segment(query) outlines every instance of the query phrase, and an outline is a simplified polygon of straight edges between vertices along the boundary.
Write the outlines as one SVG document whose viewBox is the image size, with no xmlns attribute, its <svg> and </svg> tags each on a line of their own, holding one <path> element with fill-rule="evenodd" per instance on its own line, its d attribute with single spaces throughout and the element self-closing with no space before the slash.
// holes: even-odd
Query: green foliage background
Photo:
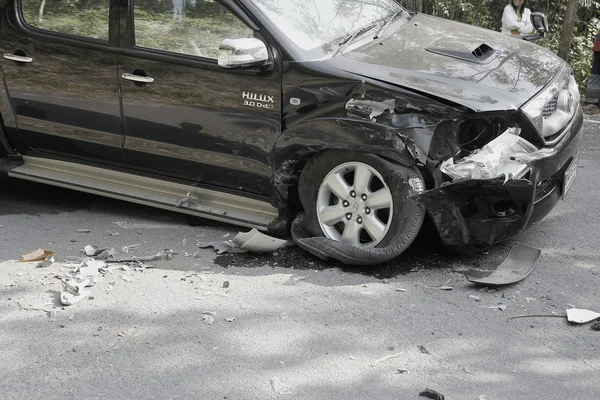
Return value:
<svg viewBox="0 0 600 400">
<path fill-rule="evenodd" d="M 501 20 L 503 9 L 510 2 L 506 0 L 402 0 L 402 4 L 409 9 L 459 21 L 498 31 L 501 29 Z M 600 34 L 600 0 L 579 0 L 579 7 L 569 59 L 575 73 L 576 78 L 581 88 L 585 87 L 590 73 L 593 59 L 593 47 L 597 34 Z M 547 16 L 550 27 L 550 32 L 543 40 L 536 42 L 557 52 L 567 0 L 528 0 L 526 6 L 533 12 L 543 12 Z"/>
</svg>

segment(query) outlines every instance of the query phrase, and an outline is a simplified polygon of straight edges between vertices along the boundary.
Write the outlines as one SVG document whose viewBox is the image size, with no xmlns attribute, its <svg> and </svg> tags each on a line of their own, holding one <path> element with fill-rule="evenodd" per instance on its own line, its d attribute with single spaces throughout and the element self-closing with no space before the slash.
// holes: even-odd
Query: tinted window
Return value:
<svg viewBox="0 0 600 400">
<path fill-rule="evenodd" d="M 91 38 L 108 40 L 109 14 L 109 0 L 21 0 L 21 7 L 24 20 L 29 25 L 38 29 Z"/>
<path fill-rule="evenodd" d="M 210 0 L 174 0 L 170 1 L 136 0 L 134 8 L 135 42 L 137 46 L 214 59 L 218 59 L 219 46 L 222 41 L 229 37 L 252 37 L 254 32 L 228 10 L 216 1 Z"/>
</svg>

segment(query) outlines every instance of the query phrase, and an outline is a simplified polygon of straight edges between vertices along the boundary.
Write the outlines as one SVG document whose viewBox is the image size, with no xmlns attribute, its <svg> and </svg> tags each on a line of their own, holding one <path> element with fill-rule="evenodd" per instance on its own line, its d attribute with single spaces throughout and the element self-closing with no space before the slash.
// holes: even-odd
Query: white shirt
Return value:
<svg viewBox="0 0 600 400">
<path fill-rule="evenodd" d="M 508 35 L 512 35 L 512 30 L 518 30 L 521 35 L 528 35 L 533 31 L 533 27 L 531 21 L 531 13 L 528 8 L 524 8 L 522 15 L 521 22 L 518 21 L 517 15 L 514 9 L 511 4 L 510 4 L 505 7 L 503 14 L 502 21 L 502 33 Z"/>
</svg>

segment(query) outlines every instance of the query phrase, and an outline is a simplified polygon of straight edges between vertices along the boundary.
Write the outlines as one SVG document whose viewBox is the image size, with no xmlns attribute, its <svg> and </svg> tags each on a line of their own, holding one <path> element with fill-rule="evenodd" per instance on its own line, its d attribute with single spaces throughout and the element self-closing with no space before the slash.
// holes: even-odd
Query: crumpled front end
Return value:
<svg viewBox="0 0 600 400">
<path fill-rule="evenodd" d="M 511 238 L 547 215 L 567 192 L 577 172 L 577 148 L 583 123 L 583 116 L 576 84 L 569 68 L 565 67 L 540 93 L 520 107 L 492 112 L 476 112 L 457 106 L 444 106 L 440 103 L 414 102 L 407 93 L 392 95 L 382 87 L 378 89 L 370 87 L 359 97 L 350 98 L 346 106 L 349 115 L 394 127 L 400 136 L 413 143 L 419 156 L 415 161 L 424 176 L 426 187 L 424 192 L 414 197 L 426 207 L 429 215 L 437 227 L 443 242 L 448 245 L 491 244 Z"/>
<path fill-rule="evenodd" d="M 454 157 L 441 164 L 440 170 L 445 180 L 441 185 L 420 195 L 419 200 L 427 207 L 444 243 L 448 245 L 491 244 L 511 238 L 546 216 L 567 192 L 577 172 L 578 141 L 583 124 L 583 112 L 578 104 L 574 117 L 564 129 L 561 140 L 553 147 L 538 148 L 518 135 L 519 131 L 511 128 L 481 149 L 459 159 Z"/>
</svg>

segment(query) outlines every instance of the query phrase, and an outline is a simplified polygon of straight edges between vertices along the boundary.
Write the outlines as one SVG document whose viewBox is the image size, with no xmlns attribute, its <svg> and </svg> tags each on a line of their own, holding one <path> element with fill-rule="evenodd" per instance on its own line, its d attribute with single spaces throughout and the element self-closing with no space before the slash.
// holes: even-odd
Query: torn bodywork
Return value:
<svg viewBox="0 0 600 400">
<path fill-rule="evenodd" d="M 302 90 L 311 95 L 316 102 L 303 110 L 292 106 L 285 108 L 287 135 L 278 154 L 281 158 L 275 179 L 282 201 L 292 201 L 297 195 L 293 191 L 306 159 L 327 149 L 343 149 L 373 153 L 402 166 L 418 168 L 423 177 L 423 187 L 409 199 L 425 208 L 446 245 L 491 244 L 511 238 L 547 215 L 568 188 L 564 185 L 567 169 L 576 162 L 577 146 L 583 118 L 579 105 L 560 142 L 549 148 L 528 122 L 516 103 L 513 110 L 491 111 L 477 113 L 459 104 L 449 104 L 446 100 L 399 88 L 382 82 L 370 83 L 361 81 L 351 85 L 347 82 L 333 82 L 327 87 L 322 80 L 313 83 L 309 80 L 300 84 L 290 84 L 295 90 L 286 97 L 303 96 L 297 91 Z M 375 248 L 370 252 L 352 252 L 349 245 L 305 234 L 301 218 L 291 227 L 295 243 L 321 258 L 334 258 L 350 264 L 372 264 L 389 260 L 388 253 Z"/>
</svg>

